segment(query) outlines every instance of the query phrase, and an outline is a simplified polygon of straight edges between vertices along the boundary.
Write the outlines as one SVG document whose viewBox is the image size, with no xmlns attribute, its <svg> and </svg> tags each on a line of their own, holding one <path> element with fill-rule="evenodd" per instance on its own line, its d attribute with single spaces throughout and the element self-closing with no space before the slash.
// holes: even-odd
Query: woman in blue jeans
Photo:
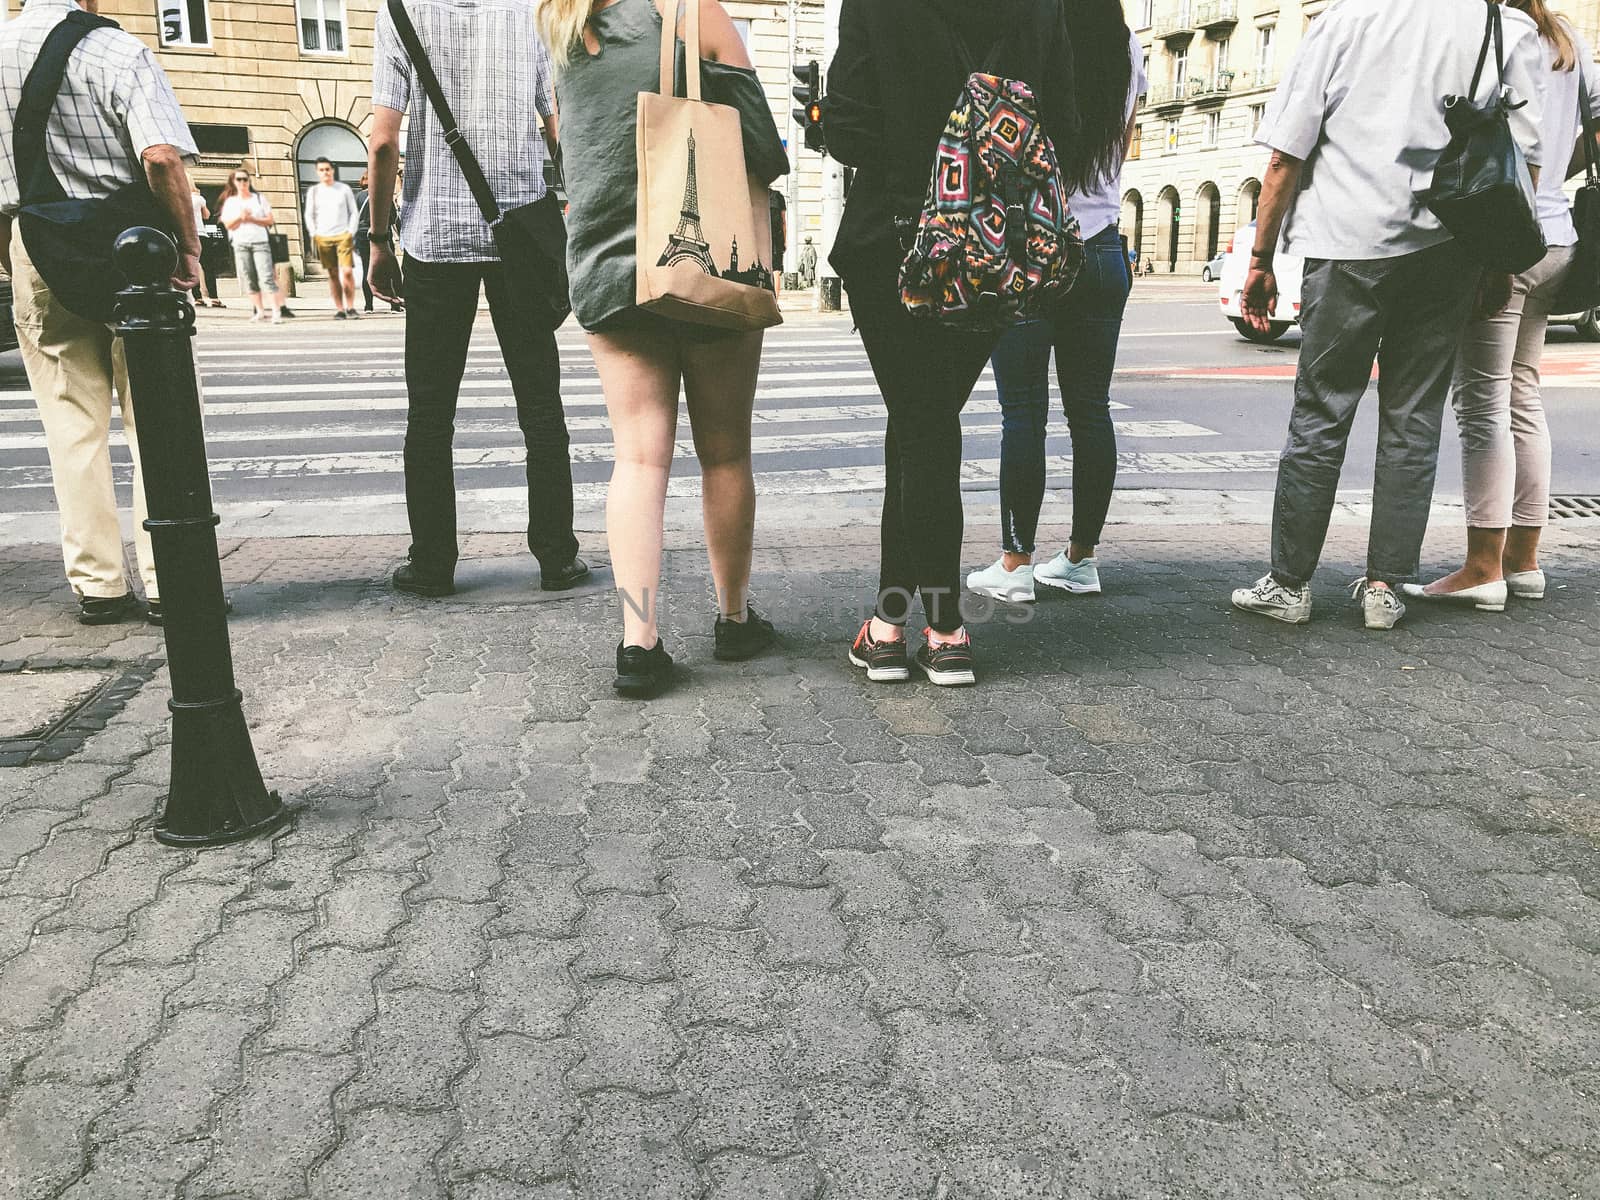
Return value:
<svg viewBox="0 0 1600 1200">
<path fill-rule="evenodd" d="M 1086 241 L 1085 266 L 1071 292 L 1045 317 L 1007 330 L 991 356 L 1003 417 L 1000 483 L 1002 510 L 1002 558 L 966 578 L 969 590 L 1008 601 L 1032 601 L 1037 583 L 1084 595 L 1101 591 L 1095 556 L 1115 483 L 1117 455 L 1109 394 L 1131 278 L 1117 224 L 1121 205 L 1121 171 L 1132 136 L 1134 103 L 1147 90 L 1141 44 L 1126 26 L 1117 0 L 1083 0 L 1066 6 L 1067 25 L 1076 54 L 1077 100 L 1085 146 L 1069 202 Z M 1073 526 L 1069 547 L 1041 566 L 1034 566 L 1035 540 L 1046 477 L 1045 443 L 1049 412 L 1049 364 L 1053 349 L 1072 443 Z"/>
</svg>

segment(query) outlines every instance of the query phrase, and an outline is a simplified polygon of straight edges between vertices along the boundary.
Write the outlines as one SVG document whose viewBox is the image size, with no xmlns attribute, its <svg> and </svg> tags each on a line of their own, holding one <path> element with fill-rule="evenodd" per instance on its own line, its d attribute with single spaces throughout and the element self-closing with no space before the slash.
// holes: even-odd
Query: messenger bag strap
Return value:
<svg viewBox="0 0 1600 1200">
<path fill-rule="evenodd" d="M 1486 5 L 1486 24 L 1483 42 L 1467 98 L 1468 104 L 1476 106 L 1479 88 L 1487 62 L 1490 48 L 1494 48 L 1499 81 L 1503 93 L 1504 87 L 1503 25 L 1499 5 L 1491 0 Z"/>
<path fill-rule="evenodd" d="M 62 85 L 71 54 L 82 40 L 98 28 L 121 28 L 110 19 L 75 9 L 51 30 L 25 80 L 14 123 L 13 151 L 18 171 L 21 202 L 26 205 L 66 200 L 66 193 L 49 164 L 47 144 L 47 127 Z"/>
<path fill-rule="evenodd" d="M 465 141 L 416 30 L 401 0 L 388 0 L 388 9 L 396 27 L 397 32 L 418 75 L 418 80 L 444 131 L 445 141 L 450 148 L 486 222 L 494 228 L 500 221 L 503 214 L 477 159 Z"/>
<path fill-rule="evenodd" d="M 1579 74 L 1580 114 L 1588 184 L 1600 187 L 1600 146 L 1596 143 L 1600 135 L 1600 122 L 1595 119 L 1592 110 L 1592 99 L 1588 91 L 1586 78 L 1583 72 L 1583 64 L 1579 63 L 1575 68 Z"/>
</svg>

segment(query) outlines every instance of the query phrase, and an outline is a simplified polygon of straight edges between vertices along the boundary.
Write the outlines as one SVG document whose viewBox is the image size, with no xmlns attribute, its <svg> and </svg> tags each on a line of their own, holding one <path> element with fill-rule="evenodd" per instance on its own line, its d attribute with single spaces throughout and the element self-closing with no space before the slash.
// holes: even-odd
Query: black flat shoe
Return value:
<svg viewBox="0 0 1600 1200">
<path fill-rule="evenodd" d="M 414 564 L 408 562 L 399 567 L 393 574 L 392 581 L 396 590 L 404 593 L 421 597 L 435 598 L 453 595 L 455 591 L 453 579 L 447 576 L 432 576 L 417 569 Z"/>
<path fill-rule="evenodd" d="M 742 661 L 754 657 L 772 646 L 776 640 L 775 628 L 771 622 L 761 617 L 747 604 L 745 621 L 739 622 L 719 616 L 714 625 L 714 658 L 720 661 Z"/>
<path fill-rule="evenodd" d="M 131 591 L 119 597 L 104 598 L 79 596 L 78 623 L 89 626 L 116 624 L 137 616 L 140 610 L 139 602 Z"/>
<path fill-rule="evenodd" d="M 622 695 L 638 698 L 650 697 L 663 688 L 670 679 L 673 661 L 659 638 L 654 647 L 647 649 L 635 646 L 619 645 L 616 658 L 616 677 L 613 684 L 615 690 Z"/>
<path fill-rule="evenodd" d="M 569 590 L 588 579 L 591 573 L 589 566 L 580 558 L 574 558 L 569 564 L 560 568 L 541 570 L 541 591 L 552 592 Z"/>
</svg>

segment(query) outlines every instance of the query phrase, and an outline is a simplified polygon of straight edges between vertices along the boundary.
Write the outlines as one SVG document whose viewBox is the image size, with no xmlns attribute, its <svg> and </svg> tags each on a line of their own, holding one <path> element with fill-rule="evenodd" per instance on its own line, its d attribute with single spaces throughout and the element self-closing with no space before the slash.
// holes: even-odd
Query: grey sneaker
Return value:
<svg viewBox="0 0 1600 1200">
<path fill-rule="evenodd" d="M 1260 614 L 1286 623 L 1297 624 L 1309 623 L 1313 601 L 1309 584 L 1296 588 L 1289 588 L 1276 581 L 1269 572 L 1251 587 L 1237 590 L 1232 593 L 1232 605 L 1240 610 Z"/>
<path fill-rule="evenodd" d="M 1355 581 L 1352 587 L 1352 597 L 1360 600 L 1365 628 L 1372 630 L 1388 630 L 1393 628 L 1405 614 L 1407 608 L 1392 588 L 1380 585 L 1371 585 L 1365 577 Z"/>
<path fill-rule="evenodd" d="M 1097 569 L 1097 559 L 1091 556 L 1073 564 L 1064 550 L 1047 563 L 1036 568 L 1033 573 L 1034 582 L 1076 594 L 1100 594 L 1102 589 Z"/>
</svg>

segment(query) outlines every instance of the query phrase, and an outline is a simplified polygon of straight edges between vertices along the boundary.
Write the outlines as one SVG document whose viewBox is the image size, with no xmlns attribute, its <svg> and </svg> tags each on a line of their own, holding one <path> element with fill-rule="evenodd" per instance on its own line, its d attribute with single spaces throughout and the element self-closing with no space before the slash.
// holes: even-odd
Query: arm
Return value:
<svg viewBox="0 0 1600 1200">
<path fill-rule="evenodd" d="M 842 0 L 838 48 L 827 74 L 827 93 L 823 105 L 823 124 L 828 152 L 841 163 L 858 168 L 883 162 L 887 152 L 883 131 L 883 114 L 875 71 L 867 17 L 870 0 Z"/>
<path fill-rule="evenodd" d="M 718 0 L 700 0 L 701 53 L 704 58 L 729 65 L 753 70 L 748 52 L 731 19 Z"/>
<path fill-rule="evenodd" d="M 373 126 L 369 141 L 369 195 L 370 251 L 369 274 L 372 291 L 391 303 L 402 295 L 399 266 L 390 243 L 394 226 L 394 192 L 399 163 L 399 133 L 403 113 L 392 108 L 375 105 Z"/>
<path fill-rule="evenodd" d="M 275 226 L 275 215 L 269 202 L 262 196 L 257 195 L 260 212 L 247 218 L 252 222 L 270 230 Z"/>
<path fill-rule="evenodd" d="M 144 151 L 142 157 L 148 184 L 177 234 L 179 264 L 171 284 L 180 291 L 188 291 L 199 284 L 198 260 L 200 248 L 191 199 L 192 190 L 183 156 L 178 149 L 170 145 L 154 145 Z"/>
<path fill-rule="evenodd" d="M 10 246 L 12 217 L 8 214 L 0 214 L 0 265 L 3 265 L 5 274 L 9 278 L 13 277 Z"/>
<path fill-rule="evenodd" d="M 1264 332 L 1269 329 L 1276 311 L 1278 292 L 1274 266 L 1275 254 L 1289 208 L 1298 189 L 1304 161 L 1282 151 L 1274 151 L 1262 182 L 1257 221 L 1257 233 L 1242 297 L 1242 308 L 1245 319 L 1252 327 Z"/>
</svg>

